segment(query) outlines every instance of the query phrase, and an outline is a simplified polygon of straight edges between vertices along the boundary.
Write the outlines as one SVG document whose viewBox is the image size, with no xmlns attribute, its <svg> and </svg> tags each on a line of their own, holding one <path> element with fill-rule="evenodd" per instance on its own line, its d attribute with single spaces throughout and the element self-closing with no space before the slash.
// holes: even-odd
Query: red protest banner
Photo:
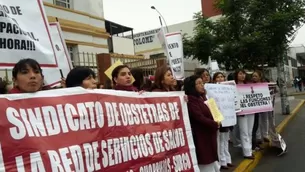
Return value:
<svg viewBox="0 0 305 172">
<path fill-rule="evenodd" d="M 121 171 L 198 171 L 186 105 L 183 101 L 183 93 L 147 93 L 141 96 L 136 93 L 99 90 L 91 91 L 75 89 L 56 90 L 26 95 L 8 95 L 0 97 L 0 103 L 2 104 L 0 120 L 0 171 Z"/>
</svg>

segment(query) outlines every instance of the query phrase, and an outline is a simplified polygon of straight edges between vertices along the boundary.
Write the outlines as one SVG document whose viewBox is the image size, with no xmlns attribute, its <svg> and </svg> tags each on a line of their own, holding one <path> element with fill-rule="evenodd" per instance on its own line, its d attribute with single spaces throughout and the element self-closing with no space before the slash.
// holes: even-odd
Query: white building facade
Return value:
<svg viewBox="0 0 305 172">
<path fill-rule="evenodd" d="M 78 65 L 96 66 L 96 61 L 95 54 L 102 53 L 109 53 L 107 40 L 110 35 L 106 31 L 105 26 L 105 22 L 103 8 L 103 0 L 43 0 L 43 2 L 48 20 L 49 22 L 53 22 L 57 21 L 60 23 L 64 38 L 71 56 L 71 60 L 75 62 L 77 61 Z M 83 64 L 90 62 L 85 62 L 87 57 L 84 56 L 92 56 L 91 59 L 90 64 Z"/>
</svg>

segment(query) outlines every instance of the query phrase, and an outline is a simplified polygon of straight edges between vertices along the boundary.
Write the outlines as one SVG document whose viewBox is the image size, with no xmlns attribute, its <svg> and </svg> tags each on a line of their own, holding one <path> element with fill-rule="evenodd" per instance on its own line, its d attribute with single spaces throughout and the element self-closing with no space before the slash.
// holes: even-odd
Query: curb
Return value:
<svg viewBox="0 0 305 172">
<path fill-rule="evenodd" d="M 256 167 L 260 160 L 263 156 L 264 150 L 257 152 L 254 153 L 255 159 L 253 160 L 243 160 L 234 170 L 234 172 L 251 172 Z M 288 117 L 287 117 L 276 127 L 276 131 L 280 134 L 287 125 L 296 115 L 304 104 L 305 104 L 305 100 L 301 100 L 301 101 L 296 107 L 290 114 Z M 269 143 L 266 143 L 261 147 L 266 148 L 267 148 L 268 144 Z"/>
</svg>

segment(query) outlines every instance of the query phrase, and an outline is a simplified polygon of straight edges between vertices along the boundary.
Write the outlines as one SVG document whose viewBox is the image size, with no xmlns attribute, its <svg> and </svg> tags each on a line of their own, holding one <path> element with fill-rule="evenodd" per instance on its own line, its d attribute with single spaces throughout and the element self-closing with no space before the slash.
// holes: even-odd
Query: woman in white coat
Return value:
<svg viewBox="0 0 305 172">
<path fill-rule="evenodd" d="M 254 122 L 254 114 L 249 114 L 245 115 L 238 115 L 237 118 L 240 132 L 240 136 L 243 153 L 245 159 L 253 159 L 255 158 L 253 154 L 252 153 L 252 133 Z M 246 82 L 246 72 L 243 70 L 237 70 L 235 73 L 235 80 L 236 84 L 245 84 Z"/>
</svg>

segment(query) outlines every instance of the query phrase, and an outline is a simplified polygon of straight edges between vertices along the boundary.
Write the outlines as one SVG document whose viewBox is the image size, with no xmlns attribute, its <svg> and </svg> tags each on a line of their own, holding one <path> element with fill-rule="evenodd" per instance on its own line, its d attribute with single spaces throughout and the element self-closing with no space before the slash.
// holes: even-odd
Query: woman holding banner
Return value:
<svg viewBox="0 0 305 172">
<path fill-rule="evenodd" d="M 227 167 L 233 167 L 231 157 L 229 150 L 230 128 L 231 129 L 234 127 L 220 127 L 218 137 L 218 152 L 219 160 L 221 167 L 221 169 L 230 169 Z M 213 76 L 213 82 L 216 83 L 220 83 L 225 81 L 225 75 L 221 72 L 216 72 Z"/>
<path fill-rule="evenodd" d="M 19 93 L 33 93 L 44 89 L 43 88 L 44 77 L 42 73 L 42 70 L 39 63 L 36 60 L 28 58 L 29 59 L 23 59 L 16 63 L 13 69 L 12 73 L 14 85 L 14 88 L 9 91 L 10 94 Z"/>
<path fill-rule="evenodd" d="M 220 128 L 220 123 L 215 122 L 210 111 L 208 107 L 205 103 L 206 100 L 204 88 L 204 83 L 201 77 L 194 74 L 193 76 L 186 78 L 184 82 L 184 88 L 185 92 L 188 97 L 188 108 L 193 136 L 194 142 L 196 149 L 197 158 L 200 170 L 204 172 L 220 172 L 220 167 L 218 162 L 217 145 L 217 133 L 219 126 Z"/>
<path fill-rule="evenodd" d="M 237 118 L 238 123 L 240 131 L 240 136 L 241 142 L 244 158 L 249 159 L 253 159 L 255 158 L 253 154 L 252 153 L 252 133 L 254 122 L 254 114 L 249 114 L 245 115 L 238 115 Z M 245 84 L 246 82 L 246 72 L 243 70 L 237 70 L 235 73 L 235 80 L 236 84 Z"/>
</svg>

